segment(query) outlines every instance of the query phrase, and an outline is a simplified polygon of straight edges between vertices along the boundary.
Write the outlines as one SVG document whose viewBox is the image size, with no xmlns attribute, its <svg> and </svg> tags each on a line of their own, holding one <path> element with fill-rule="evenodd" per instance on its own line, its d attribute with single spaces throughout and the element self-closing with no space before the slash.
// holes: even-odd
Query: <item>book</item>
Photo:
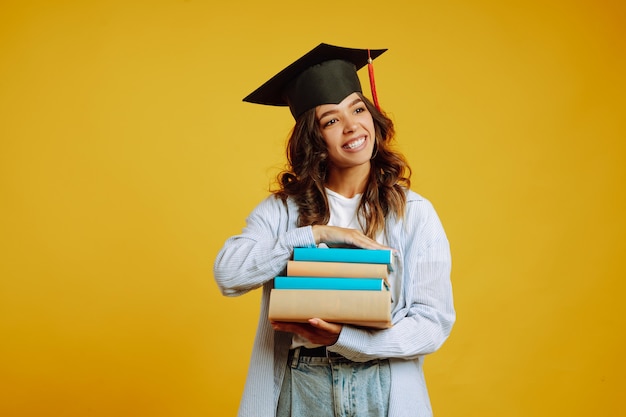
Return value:
<svg viewBox="0 0 626 417">
<path fill-rule="evenodd" d="M 330 277 L 349 277 L 364 278 L 373 277 L 388 279 L 388 270 L 387 265 L 383 264 L 356 263 L 336 262 L 295 261 L 294 261 L 289 260 L 287 264 L 286 276 L 307 276 Z"/>
<path fill-rule="evenodd" d="M 278 276 L 274 280 L 274 289 L 296 289 L 311 290 L 315 289 L 326 290 L 352 290 L 379 291 L 387 289 L 384 278 L 357 278 L 335 277 L 300 277 Z"/>
<path fill-rule="evenodd" d="M 393 250 L 388 249 L 376 249 L 342 248 L 328 248 L 306 247 L 296 247 L 294 250 L 293 261 L 337 262 L 352 263 L 362 263 L 385 264 L 391 272 L 393 270 L 394 258 Z"/>
<path fill-rule="evenodd" d="M 391 327 L 391 300 L 389 291 L 329 290 L 300 290 L 272 289 L 270 293 L 270 300 L 268 318 L 273 321 L 306 322 L 312 318 L 319 318 L 329 322 L 340 323 L 382 329 Z"/>
</svg>

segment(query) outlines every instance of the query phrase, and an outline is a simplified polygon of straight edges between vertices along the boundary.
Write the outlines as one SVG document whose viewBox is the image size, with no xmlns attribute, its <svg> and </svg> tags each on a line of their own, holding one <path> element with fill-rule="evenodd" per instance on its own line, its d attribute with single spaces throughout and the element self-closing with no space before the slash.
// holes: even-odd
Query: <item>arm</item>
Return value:
<svg viewBox="0 0 626 417">
<path fill-rule="evenodd" d="M 312 246 L 315 242 L 311 227 L 295 227 L 295 217 L 280 199 L 270 196 L 258 205 L 249 216 L 246 221 L 246 225 L 241 234 L 232 237 L 227 240 L 217 256 L 214 265 L 214 276 L 222 294 L 229 296 L 237 296 L 259 287 L 276 276 L 282 271 L 293 252 L 293 248 L 299 246 Z"/>
<path fill-rule="evenodd" d="M 249 216 L 242 233 L 228 239 L 218 254 L 214 264 L 214 276 L 222 294 L 230 296 L 237 296 L 259 287 L 281 273 L 292 255 L 294 247 L 302 247 L 313 246 L 320 242 L 346 244 L 366 248 L 379 249 L 384 247 L 356 230 L 321 225 L 301 227 L 296 227 L 297 210 L 295 206 L 289 207 L 278 198 L 270 196 L 258 205 Z"/>
</svg>

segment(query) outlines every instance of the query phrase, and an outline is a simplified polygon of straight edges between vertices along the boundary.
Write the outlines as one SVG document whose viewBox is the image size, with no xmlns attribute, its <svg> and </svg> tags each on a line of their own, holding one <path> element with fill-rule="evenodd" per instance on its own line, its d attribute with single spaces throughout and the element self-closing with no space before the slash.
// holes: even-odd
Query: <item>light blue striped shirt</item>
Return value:
<svg viewBox="0 0 626 417">
<path fill-rule="evenodd" d="M 449 243 L 437 214 L 429 201 L 412 191 L 408 191 L 405 217 L 399 222 L 392 216 L 386 222 L 385 239 L 389 246 L 398 251 L 397 274 L 401 288 L 392 313 L 393 328 L 381 330 L 371 330 L 345 325 L 337 342 L 327 348 L 357 363 L 377 358 L 390 358 L 392 380 L 389 411 L 389 417 L 426 417 L 432 414 L 422 368 L 424 355 L 436 351 L 448 337 L 455 319 L 450 278 L 451 263 Z M 237 296 L 263 286 L 261 312 L 245 387 L 238 415 L 242 417 L 274 417 L 292 335 L 273 331 L 267 318 L 269 295 L 274 277 L 283 273 L 294 247 L 316 246 L 311 227 L 297 227 L 298 209 L 291 199 L 286 204 L 271 195 L 259 204 L 248 217 L 246 226 L 241 233 L 228 239 L 218 254 L 214 266 L 215 279 L 222 293 L 228 296 Z"/>
</svg>

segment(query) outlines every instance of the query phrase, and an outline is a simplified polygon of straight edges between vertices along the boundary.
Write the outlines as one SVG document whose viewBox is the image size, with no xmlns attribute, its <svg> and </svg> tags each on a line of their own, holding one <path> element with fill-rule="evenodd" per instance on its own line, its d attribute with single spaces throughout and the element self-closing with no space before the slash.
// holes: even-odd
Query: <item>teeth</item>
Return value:
<svg viewBox="0 0 626 417">
<path fill-rule="evenodd" d="M 363 144 L 365 140 L 365 138 L 361 138 L 349 144 L 344 146 L 344 148 L 353 149 Z"/>
</svg>

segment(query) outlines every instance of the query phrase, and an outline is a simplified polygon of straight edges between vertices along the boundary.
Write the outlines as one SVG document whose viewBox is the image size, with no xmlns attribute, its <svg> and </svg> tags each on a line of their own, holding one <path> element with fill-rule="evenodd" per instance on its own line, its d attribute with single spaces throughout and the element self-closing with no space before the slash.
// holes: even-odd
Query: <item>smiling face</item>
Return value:
<svg viewBox="0 0 626 417">
<path fill-rule="evenodd" d="M 373 119 L 365 104 L 357 93 L 352 93 L 338 104 L 326 104 L 316 107 L 316 117 L 319 123 L 320 131 L 328 149 L 329 163 L 329 168 L 342 169 L 347 169 L 355 167 L 363 167 L 369 169 L 370 158 L 373 152 L 375 140 L 375 131 Z"/>
</svg>

